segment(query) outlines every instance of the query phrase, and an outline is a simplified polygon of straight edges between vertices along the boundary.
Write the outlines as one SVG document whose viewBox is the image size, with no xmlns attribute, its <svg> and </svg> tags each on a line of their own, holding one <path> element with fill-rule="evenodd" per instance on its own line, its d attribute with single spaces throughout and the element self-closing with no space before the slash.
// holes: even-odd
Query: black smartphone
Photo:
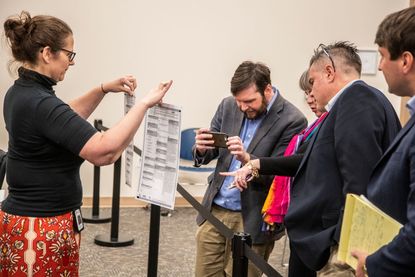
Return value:
<svg viewBox="0 0 415 277">
<path fill-rule="evenodd" d="M 223 148 L 227 148 L 227 147 L 226 143 L 228 138 L 228 134 L 220 132 L 210 132 L 208 133 L 212 134 L 214 142 L 213 146 Z"/>
</svg>

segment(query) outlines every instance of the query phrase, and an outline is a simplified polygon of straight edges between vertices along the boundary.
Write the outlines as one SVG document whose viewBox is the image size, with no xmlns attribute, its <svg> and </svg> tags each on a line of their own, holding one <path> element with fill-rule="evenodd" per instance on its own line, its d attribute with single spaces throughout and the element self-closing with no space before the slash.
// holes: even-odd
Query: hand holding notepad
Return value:
<svg viewBox="0 0 415 277">
<path fill-rule="evenodd" d="M 351 250 L 359 250 L 364 251 L 370 254 L 374 252 L 391 241 L 398 233 L 402 226 L 401 224 L 375 206 L 375 205 L 363 196 L 359 196 L 354 194 L 347 194 L 346 203 L 343 219 L 337 260 L 345 262 L 356 269 L 357 261 L 351 254 Z"/>
</svg>

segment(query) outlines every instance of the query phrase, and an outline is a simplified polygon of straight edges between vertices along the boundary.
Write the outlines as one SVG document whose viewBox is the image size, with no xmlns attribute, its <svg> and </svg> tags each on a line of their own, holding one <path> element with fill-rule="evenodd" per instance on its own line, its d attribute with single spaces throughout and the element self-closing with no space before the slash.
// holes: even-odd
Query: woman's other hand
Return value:
<svg viewBox="0 0 415 277">
<path fill-rule="evenodd" d="M 141 102 L 147 107 L 150 108 L 157 104 L 162 103 L 162 100 L 164 96 L 171 86 L 173 81 L 171 80 L 167 82 L 161 83 L 156 87 L 154 88 L 142 98 Z"/>
<path fill-rule="evenodd" d="M 133 95 L 134 91 L 137 87 L 137 83 L 136 78 L 132 75 L 127 75 L 125 76 L 117 79 L 110 82 L 103 83 L 101 87 L 104 93 L 113 92 L 117 93 L 118 92 L 122 92 L 130 94 L 128 95 Z"/>
<path fill-rule="evenodd" d="M 239 169 L 235 171 L 231 172 L 220 172 L 220 175 L 225 176 L 233 176 L 234 178 L 233 182 L 231 184 L 228 188 L 230 189 L 235 187 L 242 191 L 247 188 L 248 184 L 248 182 L 252 180 L 252 170 L 245 166 L 244 166 Z"/>
</svg>

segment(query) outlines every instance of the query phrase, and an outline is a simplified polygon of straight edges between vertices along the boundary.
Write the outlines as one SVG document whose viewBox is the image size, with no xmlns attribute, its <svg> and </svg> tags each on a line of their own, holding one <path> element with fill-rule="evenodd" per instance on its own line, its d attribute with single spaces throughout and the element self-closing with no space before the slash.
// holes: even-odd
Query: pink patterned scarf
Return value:
<svg viewBox="0 0 415 277">
<path fill-rule="evenodd" d="M 272 183 L 265 202 L 262 209 L 263 219 L 267 226 L 265 227 L 272 227 L 276 223 L 283 223 L 284 217 L 287 211 L 290 200 L 290 189 L 291 177 L 287 176 L 275 176 Z M 324 119 L 327 116 L 328 112 L 325 112 L 312 124 L 301 132 L 301 133 L 294 136 L 289 143 L 283 156 L 290 156 L 296 153 L 300 145 L 304 142 L 311 138 L 314 133 L 318 128 L 320 124 Z"/>
</svg>

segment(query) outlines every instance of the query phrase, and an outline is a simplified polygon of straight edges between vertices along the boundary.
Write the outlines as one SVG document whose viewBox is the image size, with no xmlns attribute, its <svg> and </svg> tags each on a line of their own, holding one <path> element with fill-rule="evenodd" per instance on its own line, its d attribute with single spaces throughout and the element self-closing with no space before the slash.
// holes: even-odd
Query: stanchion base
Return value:
<svg viewBox="0 0 415 277">
<path fill-rule="evenodd" d="M 84 222 L 89 223 L 94 223 L 98 224 L 111 222 L 111 217 L 108 212 L 106 213 L 101 213 L 101 211 L 100 210 L 100 215 L 93 215 L 91 211 L 86 212 L 86 213 L 82 211 L 82 217 Z"/>
<path fill-rule="evenodd" d="M 120 247 L 129 246 L 134 244 L 134 239 L 124 237 L 124 236 L 121 235 L 117 238 L 119 239 L 112 239 L 111 240 L 110 235 L 97 235 L 94 240 L 95 244 L 102 246 L 111 247 Z"/>
</svg>

